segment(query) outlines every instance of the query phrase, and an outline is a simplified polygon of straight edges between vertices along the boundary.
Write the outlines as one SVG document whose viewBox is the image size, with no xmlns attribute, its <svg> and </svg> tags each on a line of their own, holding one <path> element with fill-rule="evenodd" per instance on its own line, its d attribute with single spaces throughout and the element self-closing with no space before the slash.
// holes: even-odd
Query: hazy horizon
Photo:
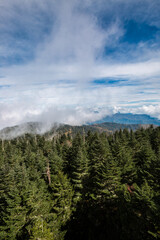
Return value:
<svg viewBox="0 0 160 240">
<path fill-rule="evenodd" d="M 28 1 L 12 0 L 0 1 L 0 125 L 0 129 L 5 127 L 33 121 L 56 122 L 63 122 L 75 125 L 97 120 L 109 115 L 119 112 L 124 113 L 147 114 L 160 120 L 160 2 L 156 0 L 137 0 L 133 1 L 117 0 L 67 0 L 32 0 Z"/>
</svg>

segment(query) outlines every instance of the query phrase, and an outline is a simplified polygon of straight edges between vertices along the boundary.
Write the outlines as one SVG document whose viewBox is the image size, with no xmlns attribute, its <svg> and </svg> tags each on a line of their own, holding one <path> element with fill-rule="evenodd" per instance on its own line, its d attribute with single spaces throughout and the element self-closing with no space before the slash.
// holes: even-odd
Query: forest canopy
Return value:
<svg viewBox="0 0 160 240">
<path fill-rule="evenodd" d="M 142 128 L 135 131 L 124 129 L 109 135 L 105 133 L 91 132 L 91 131 L 73 134 L 70 132 L 56 136 L 52 139 L 48 139 L 44 136 L 28 134 L 11 140 L 0 140 L 0 239 L 20 239 L 70 240 L 74 239 L 79 240 L 115 239 L 120 240 L 144 240 L 160 239 L 160 127 L 154 128 L 152 126 L 147 129 Z"/>
</svg>

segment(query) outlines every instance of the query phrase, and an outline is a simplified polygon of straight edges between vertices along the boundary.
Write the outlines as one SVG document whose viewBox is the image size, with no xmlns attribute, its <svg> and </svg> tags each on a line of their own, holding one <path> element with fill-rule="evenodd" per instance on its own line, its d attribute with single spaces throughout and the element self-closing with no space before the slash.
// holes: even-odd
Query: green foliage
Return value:
<svg viewBox="0 0 160 240">
<path fill-rule="evenodd" d="M 31 235 L 30 239 L 35 240 L 39 239 L 44 240 L 52 240 L 56 239 L 54 237 L 54 233 L 52 232 L 51 231 L 48 227 L 47 223 L 42 219 L 40 219 L 36 221 L 35 222 L 33 226 L 31 231 Z"/>
<path fill-rule="evenodd" d="M 52 199 L 51 208 L 51 212 L 55 215 L 54 218 L 57 219 L 58 217 L 58 220 L 63 226 L 70 217 L 72 211 L 71 209 L 73 192 L 72 187 L 66 175 L 65 176 L 62 172 L 58 172 L 57 175 L 53 176 L 52 181 L 52 183 L 50 187 L 51 189 L 51 201 Z"/>
<path fill-rule="evenodd" d="M 101 134 L 93 131 L 86 134 L 86 127 L 77 127 L 75 133 L 70 126 L 66 126 L 66 133 L 60 134 L 51 140 L 46 139 L 42 136 L 28 134 L 24 136 L 11 140 L 0 141 L 0 239 L 19 240 L 24 239 L 64 240 L 81 239 L 93 240 L 97 239 L 138 240 L 144 239 L 149 240 L 160 238 L 160 128 L 156 128 L 140 129 L 135 132 L 124 129 L 107 136 L 105 132 Z M 64 127 L 61 131 L 64 133 Z"/>
</svg>

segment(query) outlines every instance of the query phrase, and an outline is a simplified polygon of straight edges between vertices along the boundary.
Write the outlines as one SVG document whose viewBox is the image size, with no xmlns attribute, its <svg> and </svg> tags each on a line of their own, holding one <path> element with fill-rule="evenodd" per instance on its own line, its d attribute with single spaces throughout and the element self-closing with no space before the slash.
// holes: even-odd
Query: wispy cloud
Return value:
<svg viewBox="0 0 160 240">
<path fill-rule="evenodd" d="M 14 0 L 0 1 L 0 69 L 1 73 L 0 84 L 0 128 L 26 121 L 50 120 L 71 123 L 83 123 L 93 119 L 99 118 L 103 115 L 119 111 L 145 112 L 155 116 L 160 117 L 158 112 L 160 101 L 160 58 L 159 33 L 160 25 L 159 12 L 160 4 L 155 0 L 150 1 L 148 0 L 139 1 L 111 0 L 88 1 L 68 0 L 53 1 L 35 0 L 26 1 Z M 130 41 L 127 31 L 131 25 L 129 21 L 136 22 L 134 26 L 139 29 L 134 31 L 134 35 L 145 25 L 148 32 L 153 26 L 155 29 L 151 39 L 148 34 L 144 34 L 134 41 Z M 94 114 L 96 108 L 99 108 L 99 114 Z M 107 79 L 106 83 L 102 84 L 102 79 Z M 114 84 L 111 83 L 110 79 L 114 79 Z M 96 84 L 99 80 L 100 84 Z"/>
</svg>

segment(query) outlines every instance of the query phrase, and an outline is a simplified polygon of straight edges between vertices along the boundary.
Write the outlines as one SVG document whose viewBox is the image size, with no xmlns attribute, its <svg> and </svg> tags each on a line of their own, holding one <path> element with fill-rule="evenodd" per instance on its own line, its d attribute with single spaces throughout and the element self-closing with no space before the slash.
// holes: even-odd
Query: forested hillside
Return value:
<svg viewBox="0 0 160 240">
<path fill-rule="evenodd" d="M 32 134 L 36 135 L 37 134 L 44 135 L 45 137 L 50 139 L 55 136 L 64 134 L 69 133 L 73 135 L 71 136 L 74 136 L 78 133 L 82 134 L 89 131 L 94 132 L 105 132 L 109 135 L 117 130 L 124 129 L 132 130 L 134 131 L 142 127 L 147 128 L 151 125 L 145 124 L 122 124 L 109 122 L 105 122 L 98 124 L 91 124 L 78 126 L 74 126 L 65 124 L 61 124 L 55 123 L 47 125 L 47 124 L 40 122 L 29 122 L 15 126 L 5 128 L 1 130 L 0 131 L 0 139 L 5 139 L 7 140 L 15 138 L 20 136 L 24 136 L 27 132 L 27 134 Z M 152 126 L 157 127 L 157 124 Z"/>
<path fill-rule="evenodd" d="M 16 138 L 12 140 L 0 140 L 0 239 L 15 240 L 35 239 L 54 240 L 133 240 L 151 240 L 160 238 L 160 127 L 156 128 L 151 127 L 147 129 L 139 129 L 135 132 L 124 129 L 107 136 L 105 132 L 99 133 L 90 131 L 79 133 L 73 136 L 71 132 L 64 134 L 60 134 L 50 140 L 44 136 L 27 134 L 22 137 Z"/>
</svg>

